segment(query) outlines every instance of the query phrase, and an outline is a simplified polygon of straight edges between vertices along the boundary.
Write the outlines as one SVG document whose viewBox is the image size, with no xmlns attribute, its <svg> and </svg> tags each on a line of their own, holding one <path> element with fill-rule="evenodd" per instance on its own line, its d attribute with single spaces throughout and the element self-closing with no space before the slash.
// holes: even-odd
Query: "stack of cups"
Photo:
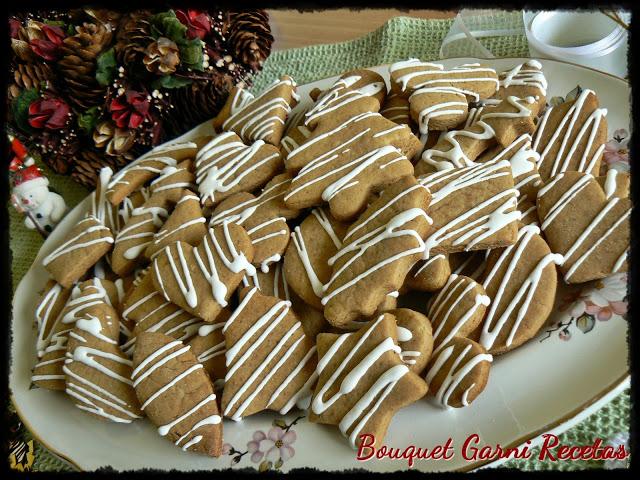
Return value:
<svg viewBox="0 0 640 480">
<path fill-rule="evenodd" d="M 621 77 L 627 77 L 627 30 L 600 12 L 554 11 L 530 12 L 524 11 L 523 18 L 527 37 L 531 53 L 533 57 L 551 58 L 591 67 Z"/>
</svg>

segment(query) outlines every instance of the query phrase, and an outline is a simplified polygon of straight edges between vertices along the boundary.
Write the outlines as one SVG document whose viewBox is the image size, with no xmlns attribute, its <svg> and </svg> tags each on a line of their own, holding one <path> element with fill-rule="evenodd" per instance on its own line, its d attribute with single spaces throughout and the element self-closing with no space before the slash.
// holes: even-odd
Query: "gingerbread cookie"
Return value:
<svg viewBox="0 0 640 480">
<path fill-rule="evenodd" d="M 511 69 L 504 71 L 499 74 L 499 83 L 500 87 L 493 97 L 501 100 L 509 96 L 514 96 L 522 98 L 532 96 L 535 100 L 534 105 L 536 109 L 535 114 L 537 115 L 546 103 L 546 98 L 548 83 L 542 71 L 542 65 L 536 60 L 528 60 L 527 62 L 517 65 Z"/>
<path fill-rule="evenodd" d="M 397 62 L 390 66 L 389 70 L 392 92 L 402 95 L 407 97 L 420 88 L 443 87 L 451 87 L 459 90 L 472 99 L 476 100 L 491 97 L 499 86 L 498 77 L 494 69 L 477 64 L 464 64 L 447 70 L 443 65 L 427 62 L 422 62 L 415 58 Z"/>
<path fill-rule="evenodd" d="M 114 246 L 111 256 L 111 267 L 115 273 L 122 276 L 130 274 L 144 259 L 142 254 L 153 241 L 156 234 L 168 217 L 171 206 L 161 198 L 155 197 L 148 199 L 143 205 L 132 209 L 128 219 L 115 238 Z"/>
<path fill-rule="evenodd" d="M 538 167 L 541 178 L 546 181 L 560 173 L 568 171 L 576 171 L 597 175 L 605 146 L 607 133 L 606 108 L 600 108 L 597 96 L 592 90 L 584 89 L 575 99 L 547 109 L 538 124 L 535 133 L 533 147 L 540 155 Z"/>
<path fill-rule="evenodd" d="M 408 99 L 397 94 L 392 94 L 387 96 L 379 112 L 383 116 L 394 123 L 407 125 L 411 127 L 413 124 L 410 114 L 410 105 Z"/>
<path fill-rule="evenodd" d="M 619 198 L 612 193 L 610 187 L 608 197 L 593 176 L 584 173 L 567 171 L 559 174 L 545 184 L 538 192 L 537 207 L 542 229 L 552 251 L 561 254 L 564 258 L 560 268 L 566 283 L 582 283 L 590 280 L 601 279 L 613 273 L 627 271 L 628 267 L 627 255 L 629 250 L 631 202 L 629 198 Z"/>
<path fill-rule="evenodd" d="M 433 395 L 437 404 L 444 408 L 458 408 L 470 405 L 484 389 L 487 383 L 491 364 L 493 358 L 482 346 L 470 339 L 461 337 L 452 337 L 454 338 L 437 353 L 433 355 L 427 368 L 426 380 L 429 385 L 429 394 Z"/>
<path fill-rule="evenodd" d="M 430 292 L 436 291 L 443 287 L 449 278 L 451 271 L 448 255 L 444 253 L 439 253 L 431 256 L 426 260 L 420 260 L 407 276 L 405 282 L 405 286 L 409 289 Z"/>
<path fill-rule="evenodd" d="M 112 282 L 102 280 L 95 278 L 77 285 L 71 290 L 63 309 L 59 313 L 53 321 L 46 339 L 38 346 L 38 362 L 33 368 L 32 382 L 38 387 L 56 390 L 65 390 L 65 377 L 62 369 L 67 347 L 68 334 L 72 330 L 77 319 L 85 313 L 91 307 L 104 304 L 108 306 L 115 304 L 116 296 L 115 287 Z M 48 291 L 43 300 L 42 306 L 47 307 L 52 300 L 51 295 L 55 294 Z"/>
<path fill-rule="evenodd" d="M 494 250 L 488 255 L 487 264 L 482 284 L 487 294 L 492 300 L 480 330 L 479 343 L 494 355 L 504 353 L 515 348 L 533 337 L 544 324 L 553 307 L 557 283 L 556 264 L 561 263 L 562 259 L 560 255 L 552 253 L 544 240 L 539 234 L 540 229 L 532 224 L 520 227 L 516 244 L 503 249 Z"/>
<path fill-rule="evenodd" d="M 62 244 L 45 257 L 42 262 L 45 268 L 59 284 L 67 288 L 82 277 L 101 257 L 111 249 L 114 239 L 109 229 L 95 217 L 89 215 L 74 226 L 66 236 Z"/>
<path fill-rule="evenodd" d="M 235 131 L 244 143 L 251 144 L 259 140 L 274 146 L 278 145 L 284 131 L 285 120 L 290 111 L 297 104 L 299 97 L 296 93 L 296 84 L 292 78 L 285 75 L 271 84 L 266 90 L 256 97 L 252 98 L 245 94 L 242 98 L 237 95 L 230 95 L 225 105 L 216 119 L 214 125 L 222 122 L 221 129 L 227 132 Z"/>
<path fill-rule="evenodd" d="M 215 323 L 202 325 L 198 328 L 197 333 L 190 339 L 188 343 L 198 362 L 202 364 L 215 386 L 217 381 L 223 382 L 226 374 L 226 364 L 225 359 L 226 349 L 224 336 L 222 330 L 226 322 L 231 315 L 231 311 L 225 308 L 221 312 L 216 319 Z"/>
<path fill-rule="evenodd" d="M 472 333 L 483 319 L 487 308 L 491 301 L 484 288 L 472 279 L 461 275 L 451 274 L 446 284 L 428 305 L 427 314 L 432 323 L 433 329 L 434 354 L 436 353 L 451 341 L 455 336 L 466 337 Z"/>
<path fill-rule="evenodd" d="M 227 221 L 243 226 L 249 235 L 254 249 L 253 263 L 260 266 L 262 271 L 267 271 L 271 263 L 279 261 L 289 242 L 289 228 L 286 220 L 294 218 L 299 214 L 299 210 L 290 208 L 285 204 L 283 199 L 291 182 L 291 175 L 284 173 L 273 178 L 265 187 L 258 197 L 246 192 L 234 194 L 218 205 L 211 216 L 210 225 L 215 226 Z"/>
<path fill-rule="evenodd" d="M 308 396 L 315 381 L 316 349 L 313 341 L 304 334 L 301 324 L 291 310 L 291 303 L 263 295 L 255 288 L 241 290 L 241 303 L 225 323 L 223 330 L 227 352 L 226 357 L 227 372 L 222 400 L 222 409 L 224 416 L 237 420 L 264 410 L 277 410 L 283 415 Z"/>
<path fill-rule="evenodd" d="M 71 294 L 71 290 L 63 287 L 52 279 L 49 279 L 41 294 L 40 299 L 35 311 L 35 316 L 37 332 L 36 347 L 37 356 L 40 358 L 45 354 L 45 349 L 50 343 L 52 334 L 58 318 L 69 298 Z"/>
<path fill-rule="evenodd" d="M 199 197 L 189 190 L 185 190 L 183 196 L 177 203 L 174 209 L 162 226 L 155 234 L 153 238 L 144 251 L 145 258 L 153 259 L 163 248 L 177 241 L 181 241 L 196 246 L 207 232 L 206 220 L 202 213 Z"/>
<path fill-rule="evenodd" d="M 284 165 L 278 148 L 261 140 L 257 140 L 249 145 L 245 145 L 237 134 L 233 132 L 226 132 L 218 135 L 209 142 L 197 153 L 195 161 L 196 173 L 196 180 L 202 203 L 211 206 L 237 192 L 247 192 L 252 191 L 268 182 Z"/>
<path fill-rule="evenodd" d="M 118 346 L 119 326 L 117 314 L 114 309 L 102 303 L 86 308 L 81 316 L 76 320 L 73 328 L 69 333 L 67 352 L 63 368 L 66 386 L 65 391 L 74 401 L 77 407 L 98 418 L 118 423 L 129 423 L 141 417 L 142 413 L 132 385 L 131 377 L 132 363 L 122 352 Z"/>
<path fill-rule="evenodd" d="M 484 249 L 509 245 L 514 242 L 517 234 L 517 224 L 520 214 L 516 209 L 518 191 L 514 188 L 510 162 L 503 160 L 499 160 L 457 169 L 444 170 L 419 178 L 419 183 L 427 187 L 433 196 L 427 212 L 433 221 L 431 231 L 425 241 L 425 259 L 434 254 Z"/>
<path fill-rule="evenodd" d="M 496 144 L 507 147 L 517 138 L 524 134 L 531 134 L 535 129 L 533 105 L 535 101 L 534 97 L 518 98 L 510 95 L 488 111 L 482 113 L 479 120 L 461 130 L 452 130 L 440 136 L 435 146 L 424 151 L 420 161 L 416 165 L 416 175 L 420 175 L 437 170 L 444 170 L 473 165 L 478 156 L 488 148 Z"/>
<path fill-rule="evenodd" d="M 198 143 L 187 141 L 185 142 L 177 142 L 164 144 L 156 147 L 131 163 L 125 168 L 116 173 L 110 180 L 105 193 L 107 199 L 115 206 L 119 204 L 130 194 L 146 183 L 159 175 L 166 166 L 175 166 L 182 160 L 194 157 L 198 147 Z"/>
<path fill-rule="evenodd" d="M 332 325 L 340 327 L 361 316 L 371 316 L 389 293 L 399 291 L 408 272 L 423 255 L 424 243 L 431 221 L 425 212 L 430 200 L 429 191 L 410 176 L 405 177 L 386 189 L 378 199 L 374 200 L 345 234 L 342 246 L 334 256 L 329 259 L 329 264 L 332 268 L 332 275 L 323 288 L 324 294 L 322 301 L 325 316 Z"/>
<path fill-rule="evenodd" d="M 158 428 L 158 433 L 172 442 L 184 451 L 190 451 L 217 457 L 222 454 L 222 420 L 219 413 L 213 386 L 203 367 L 190 350 L 190 346 L 163 334 L 155 332 L 142 332 L 140 336 L 133 358 L 134 369 L 131 376 L 136 394 L 146 415 Z"/>
<path fill-rule="evenodd" d="M 605 199 L 608 200 L 612 197 L 624 198 L 628 198 L 630 194 L 630 177 L 629 173 L 623 172 L 610 168 L 606 173 L 606 174 L 595 178 L 596 179 L 605 193 Z"/>
<path fill-rule="evenodd" d="M 293 291 L 308 304 L 318 310 L 322 310 L 323 285 L 330 279 L 332 270 L 327 261 L 342 247 L 342 240 L 347 230 L 347 225 L 335 220 L 326 209 L 316 208 L 294 229 L 291 235 L 291 240 L 284 256 L 284 272 L 288 283 Z"/>
<path fill-rule="evenodd" d="M 520 220 L 524 224 L 537 223 L 537 213 L 535 207 L 535 203 L 538 189 L 543 184 L 537 169 L 537 164 L 539 160 L 539 154 L 531 148 L 531 136 L 526 133 L 513 141 L 510 145 L 505 148 L 498 146 L 485 152 L 476 160 L 480 163 L 492 160 L 506 160 L 510 161 L 515 187 L 519 191 L 517 207 L 522 214 Z"/>
<path fill-rule="evenodd" d="M 382 444 L 389 424 L 396 411 L 416 401 L 425 395 L 428 389 L 424 381 L 404 364 L 399 355 L 400 349 L 396 343 L 397 328 L 393 314 L 384 314 L 366 324 L 359 331 L 340 334 L 322 333 L 317 336 L 318 358 L 318 383 L 314 391 L 309 416 L 310 422 L 337 425 L 354 449 L 360 443 L 362 434 L 373 434 L 377 446 Z"/>
<path fill-rule="evenodd" d="M 151 273 L 155 287 L 168 300 L 208 322 L 213 322 L 222 308 L 226 306 L 229 298 L 246 273 L 252 274 L 256 269 L 250 263 L 253 258 L 253 249 L 250 238 L 241 226 L 226 222 L 221 225 L 210 229 L 197 247 L 181 242 L 177 242 L 168 246 L 155 257 L 152 264 Z"/>
<path fill-rule="evenodd" d="M 152 181 L 149 186 L 150 198 L 157 202 L 169 204 L 176 204 L 183 196 L 184 189 L 196 191 L 195 176 L 192 171 L 195 164 L 190 160 L 185 160 L 175 166 L 170 166 L 166 167 L 161 171 L 159 176 Z"/>
<path fill-rule="evenodd" d="M 122 318 L 134 323 L 135 327 L 126 342 L 122 347 L 123 351 L 129 356 L 133 354 L 139 333 L 147 331 L 162 333 L 184 342 L 188 341 L 197 333 L 198 329 L 204 322 L 199 318 L 187 312 L 176 305 L 168 301 L 155 289 L 152 276 L 147 272 L 136 286 L 126 297 L 123 305 Z"/>
<path fill-rule="evenodd" d="M 386 85 L 383 78 L 375 72 L 366 70 L 355 70 L 346 73 L 331 87 L 317 97 L 315 105 L 305 114 L 305 126 L 313 129 L 321 122 L 328 120 L 334 124 L 339 123 L 355 115 L 366 112 L 378 112 L 386 94 Z"/>
<path fill-rule="evenodd" d="M 377 113 L 363 113 L 350 118 L 336 126 L 317 128 L 308 141 L 290 153 L 285 162 L 288 170 L 297 173 L 285 198 L 286 204 L 293 208 L 303 208 L 319 206 L 328 201 L 333 216 L 340 221 L 351 220 L 365 208 L 367 197 L 373 192 L 413 172 L 413 166 L 409 160 L 420 147 L 420 143 L 407 126 L 394 124 Z"/>
<path fill-rule="evenodd" d="M 402 359 L 412 372 L 419 374 L 423 371 L 427 364 L 432 353 L 433 347 L 432 325 L 426 316 L 416 311 L 405 308 L 399 308 L 388 311 L 396 318 L 397 330 L 397 342 L 401 350 L 400 355 Z"/>
</svg>

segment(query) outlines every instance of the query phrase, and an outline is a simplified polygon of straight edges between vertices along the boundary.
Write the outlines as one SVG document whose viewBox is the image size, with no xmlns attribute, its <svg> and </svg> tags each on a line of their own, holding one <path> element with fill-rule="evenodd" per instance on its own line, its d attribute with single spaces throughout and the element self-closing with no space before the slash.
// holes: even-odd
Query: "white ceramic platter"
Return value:
<svg viewBox="0 0 640 480">
<path fill-rule="evenodd" d="M 606 281 L 581 287 L 580 293 L 558 291 L 558 305 L 550 324 L 564 323 L 559 329 L 541 335 L 520 348 L 494 360 L 487 389 L 470 407 L 457 410 L 442 410 L 424 399 L 398 412 L 391 423 L 384 444 L 401 449 L 411 445 L 430 449 L 452 437 L 455 455 L 450 461 L 420 460 L 413 468 L 421 470 L 468 470 L 487 462 L 468 462 L 461 457 L 461 445 L 470 434 L 477 433 L 483 445 L 515 446 L 548 431 L 561 432 L 624 389 L 628 376 L 627 321 L 615 313 L 607 321 L 597 320 L 606 314 L 596 308 L 624 299 L 626 288 L 625 274 Z M 70 228 L 83 216 L 89 205 L 88 198 L 68 214 L 45 243 L 36 260 L 17 288 L 13 304 L 13 334 L 10 385 L 13 401 L 26 426 L 45 446 L 80 469 L 89 470 L 107 466 L 119 470 L 149 468 L 182 470 L 257 467 L 266 459 L 260 456 L 271 448 L 271 467 L 285 471 L 302 467 L 336 470 L 363 468 L 374 471 L 391 471 L 407 468 L 406 462 L 387 460 L 356 461 L 354 452 L 335 427 L 312 424 L 295 411 L 283 418 L 276 413 L 263 413 L 236 423 L 230 420 L 224 422 L 225 455 L 217 459 L 184 452 L 159 436 L 151 423 L 145 420 L 128 425 L 105 423 L 80 411 L 63 393 L 39 389 L 29 390 L 31 370 L 35 357 L 34 307 L 38 294 L 48 278 L 40 260 L 55 247 Z M 579 85 L 597 91 L 602 106 L 608 108 L 609 132 L 629 126 L 629 84 L 623 80 L 575 65 L 543 59 L 543 68 L 549 83 L 548 96 L 564 95 Z M 303 101 L 309 101 L 308 93 L 313 87 L 325 88 L 331 85 L 337 76 L 298 87 Z M 487 62 L 499 71 L 521 63 L 523 59 L 500 59 Z M 206 132 L 210 127 L 203 125 L 186 134 L 184 138 Z M 454 59 L 441 62 L 448 66 L 464 63 L 470 59 Z M 283 449 L 275 443 L 284 433 L 283 429 L 293 432 L 285 436 Z M 579 318 L 589 304 L 594 316 Z M 373 68 L 387 77 L 387 66 Z"/>
</svg>

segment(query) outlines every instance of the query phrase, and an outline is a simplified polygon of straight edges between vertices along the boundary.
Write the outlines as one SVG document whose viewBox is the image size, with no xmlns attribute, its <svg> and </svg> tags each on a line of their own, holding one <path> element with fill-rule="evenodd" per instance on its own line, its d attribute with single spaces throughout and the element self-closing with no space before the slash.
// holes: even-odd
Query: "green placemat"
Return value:
<svg viewBox="0 0 640 480">
<path fill-rule="evenodd" d="M 412 57 L 428 60 L 437 60 L 440 46 L 454 20 L 426 20 L 397 16 L 375 31 L 353 41 L 327 45 L 320 45 L 274 52 L 267 61 L 262 72 L 256 77 L 253 90 L 260 91 L 281 74 L 289 74 L 300 84 L 341 73 L 349 69 L 374 66 Z M 560 436 L 561 443 L 567 445 L 590 445 L 598 438 L 622 441 L 628 438 L 630 411 L 629 391 L 625 391 L 606 406 Z M 12 430 L 10 462 L 35 471 L 71 470 L 70 466 L 47 451 L 19 422 L 10 406 L 10 415 L 15 426 Z M 10 244 L 12 252 L 12 268 L 14 289 L 33 261 L 42 242 L 38 234 L 24 227 L 22 217 L 10 206 Z M 529 460 L 511 460 L 503 466 L 527 470 L 568 470 L 603 467 L 603 461 L 559 462 L 537 461 L 536 449 Z M 526 36 L 492 37 L 481 40 L 483 45 L 497 56 L 529 56 Z M 75 206 L 88 192 L 67 178 L 48 173 L 53 188 L 62 194 L 70 207 Z M 519 13 L 501 12 L 495 14 L 495 23 L 511 25 L 521 20 Z"/>
</svg>

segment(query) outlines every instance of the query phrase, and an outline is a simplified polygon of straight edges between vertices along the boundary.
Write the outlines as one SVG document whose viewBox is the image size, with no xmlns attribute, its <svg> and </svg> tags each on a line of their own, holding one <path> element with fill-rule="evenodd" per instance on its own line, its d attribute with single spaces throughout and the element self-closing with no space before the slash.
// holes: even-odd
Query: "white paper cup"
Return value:
<svg viewBox="0 0 640 480">
<path fill-rule="evenodd" d="M 581 64 L 620 76 L 626 76 L 627 66 L 627 31 L 603 14 L 598 12 L 556 11 L 544 11 L 542 12 L 524 12 L 523 17 L 526 33 L 532 55 L 537 57 L 550 58 Z"/>
</svg>

